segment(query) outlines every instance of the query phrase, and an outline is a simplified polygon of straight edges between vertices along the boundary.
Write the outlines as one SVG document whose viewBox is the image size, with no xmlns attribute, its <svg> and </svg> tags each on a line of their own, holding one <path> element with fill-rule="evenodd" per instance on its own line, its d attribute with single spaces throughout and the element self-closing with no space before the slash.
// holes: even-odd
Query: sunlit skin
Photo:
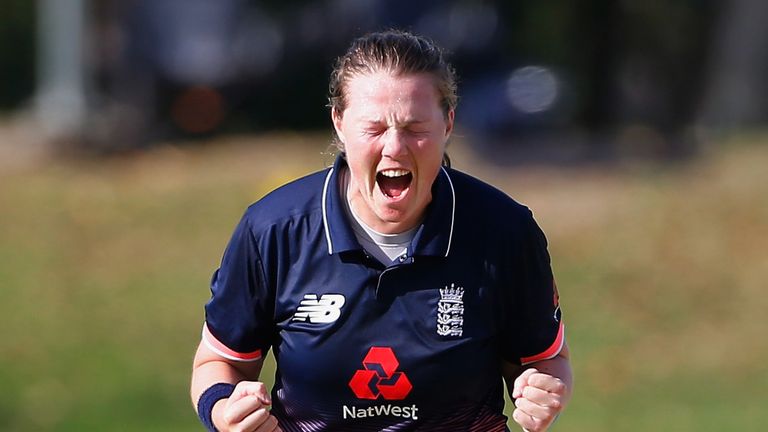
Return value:
<svg viewBox="0 0 768 432">
<path fill-rule="evenodd" d="M 333 111 L 332 116 L 333 124 L 344 147 L 350 171 L 349 200 L 353 210 L 369 227 L 379 232 L 388 234 L 404 232 L 420 222 L 432 198 L 431 187 L 439 172 L 447 141 L 453 129 L 454 111 L 444 112 L 440 106 L 440 97 L 433 77 L 427 73 L 398 75 L 385 71 L 353 76 L 346 85 L 347 105 L 343 112 Z M 385 176 L 401 178 L 401 186 L 392 196 L 385 193 L 381 186 Z"/>
</svg>

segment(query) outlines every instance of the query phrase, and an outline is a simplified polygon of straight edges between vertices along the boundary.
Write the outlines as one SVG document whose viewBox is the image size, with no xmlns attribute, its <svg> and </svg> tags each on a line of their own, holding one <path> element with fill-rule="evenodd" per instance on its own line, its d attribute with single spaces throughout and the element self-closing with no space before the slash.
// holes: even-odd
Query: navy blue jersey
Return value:
<svg viewBox="0 0 768 432">
<path fill-rule="evenodd" d="M 563 330 L 545 237 L 528 210 L 500 191 L 459 171 L 443 167 L 433 185 L 433 200 L 406 253 L 387 267 L 369 256 L 358 243 L 345 214 L 339 186 L 339 172 L 347 166 L 340 156 L 333 167 L 284 185 L 249 207 L 236 229 L 211 284 L 212 298 L 206 306 L 205 344 L 225 357 L 246 361 L 260 358 L 271 348 L 277 361 L 272 410 L 284 431 L 505 431 L 501 361 L 523 364 L 556 356 L 563 344 Z"/>
</svg>

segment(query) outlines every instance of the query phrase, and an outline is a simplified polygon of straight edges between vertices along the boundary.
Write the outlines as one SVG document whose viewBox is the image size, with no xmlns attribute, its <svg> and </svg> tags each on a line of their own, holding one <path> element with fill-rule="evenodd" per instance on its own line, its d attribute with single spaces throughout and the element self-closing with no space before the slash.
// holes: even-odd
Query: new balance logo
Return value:
<svg viewBox="0 0 768 432">
<path fill-rule="evenodd" d="M 330 323 L 336 321 L 340 316 L 341 312 L 341 308 L 345 303 L 345 296 L 338 294 L 324 294 L 319 297 L 315 294 L 306 294 L 300 304 L 293 318 L 293 321 L 300 321 L 312 323 Z"/>
</svg>

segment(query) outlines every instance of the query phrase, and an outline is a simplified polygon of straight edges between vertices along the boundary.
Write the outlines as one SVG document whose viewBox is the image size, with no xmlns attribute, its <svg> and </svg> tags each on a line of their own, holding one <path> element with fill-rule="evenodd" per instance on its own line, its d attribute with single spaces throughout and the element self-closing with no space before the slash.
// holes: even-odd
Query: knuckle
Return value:
<svg viewBox="0 0 768 432">
<path fill-rule="evenodd" d="M 521 408 L 521 407 L 525 406 L 525 405 L 527 401 L 524 397 L 522 397 L 515 400 L 514 403 L 517 408 Z"/>
<path fill-rule="evenodd" d="M 533 387 L 527 386 L 529 387 L 524 388 L 522 392 L 522 396 L 525 398 L 530 399 L 533 395 L 535 393 L 535 389 Z"/>
<path fill-rule="evenodd" d="M 516 387 L 518 387 L 522 386 L 525 382 L 525 378 L 521 375 L 522 376 L 518 376 L 514 381 L 514 386 Z"/>
<path fill-rule="evenodd" d="M 517 409 L 513 411 L 512 416 L 515 421 L 519 423 L 521 423 L 523 415 L 521 411 L 518 409 Z"/>
<path fill-rule="evenodd" d="M 554 382 L 554 387 L 553 391 L 560 394 L 560 393 L 564 393 L 566 389 L 566 385 L 565 384 L 562 380 L 558 379 Z"/>
<path fill-rule="evenodd" d="M 542 418 L 542 422 L 546 423 L 547 424 L 552 421 L 553 421 L 558 411 L 554 409 L 550 408 L 549 407 L 546 411 L 546 415 Z"/>
<path fill-rule="evenodd" d="M 522 426 L 526 427 L 530 426 L 530 416 L 520 409 L 517 409 L 513 411 L 512 416 L 515 421 L 516 422 Z"/>
<path fill-rule="evenodd" d="M 545 430 L 543 421 L 537 418 L 533 417 L 531 417 L 531 423 L 533 432 L 534 431 L 540 431 Z"/>
<path fill-rule="evenodd" d="M 234 421 L 234 416 L 232 412 L 230 411 L 225 411 L 222 416 L 222 418 L 227 425 L 232 425 Z"/>
<path fill-rule="evenodd" d="M 556 398 L 552 400 L 549 405 L 553 410 L 558 411 L 561 409 L 562 409 L 562 401 L 558 398 Z"/>
</svg>

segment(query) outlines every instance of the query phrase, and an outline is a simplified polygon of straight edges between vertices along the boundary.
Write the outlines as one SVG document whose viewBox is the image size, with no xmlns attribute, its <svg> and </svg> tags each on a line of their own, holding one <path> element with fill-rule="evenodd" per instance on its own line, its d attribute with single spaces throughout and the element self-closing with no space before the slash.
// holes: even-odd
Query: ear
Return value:
<svg viewBox="0 0 768 432">
<path fill-rule="evenodd" d="M 340 141 L 343 143 L 345 142 L 345 138 L 342 131 L 343 115 L 338 109 L 334 107 L 331 111 L 331 118 L 337 135 Z"/>
<path fill-rule="evenodd" d="M 445 133 L 446 139 L 449 138 L 453 130 L 454 125 L 455 111 L 452 109 L 448 111 L 446 121 L 446 128 Z"/>
</svg>

